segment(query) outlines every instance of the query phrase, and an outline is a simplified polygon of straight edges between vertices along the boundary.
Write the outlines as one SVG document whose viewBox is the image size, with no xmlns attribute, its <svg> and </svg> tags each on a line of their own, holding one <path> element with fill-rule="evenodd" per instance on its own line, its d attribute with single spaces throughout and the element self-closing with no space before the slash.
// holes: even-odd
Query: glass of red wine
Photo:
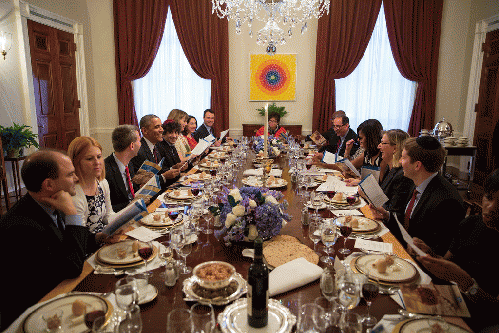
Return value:
<svg viewBox="0 0 499 333">
<path fill-rule="evenodd" d="M 85 314 L 84 319 L 85 324 L 91 331 L 92 332 L 101 332 L 101 327 L 102 329 L 105 324 L 105 312 L 102 310 L 94 310 L 96 311 L 92 311 Z"/>
<path fill-rule="evenodd" d="M 179 213 L 177 210 L 172 210 L 168 211 L 168 213 L 169 218 L 173 221 L 176 221 L 177 217 L 178 219 Z"/>
<path fill-rule="evenodd" d="M 362 289 L 362 295 L 366 301 L 367 305 L 367 315 L 363 319 L 363 324 L 368 327 L 372 327 L 376 325 L 377 321 L 375 317 L 371 315 L 370 310 L 371 305 L 373 300 L 378 296 L 379 292 L 379 286 L 377 281 L 372 279 L 372 276 L 367 276 L 371 279 L 368 282 L 363 284 Z"/>
<path fill-rule="evenodd" d="M 354 204 L 355 204 L 355 203 L 357 199 L 357 197 L 355 196 L 348 196 L 346 200 L 347 200 L 347 202 L 350 206 Z"/>
<path fill-rule="evenodd" d="M 343 247 L 339 251 L 341 254 L 346 255 L 350 254 L 351 251 L 346 247 L 346 241 L 349 236 L 352 232 L 352 228 L 348 221 L 343 221 L 341 225 L 340 226 L 340 232 L 344 238 Z"/>
<path fill-rule="evenodd" d="M 152 242 L 147 242 L 145 243 L 141 243 L 139 246 L 138 253 L 140 257 L 144 260 L 145 268 L 145 272 L 147 272 L 147 263 L 148 259 L 152 256 L 153 252 L 153 247 Z"/>
</svg>

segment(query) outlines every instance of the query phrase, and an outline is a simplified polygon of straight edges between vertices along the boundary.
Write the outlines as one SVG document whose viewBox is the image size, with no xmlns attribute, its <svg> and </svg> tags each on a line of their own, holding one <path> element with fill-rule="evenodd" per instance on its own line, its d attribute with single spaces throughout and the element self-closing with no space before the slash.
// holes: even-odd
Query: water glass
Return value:
<svg viewBox="0 0 499 333">
<path fill-rule="evenodd" d="M 186 309 L 174 309 L 168 313 L 167 320 L 167 333 L 190 333 L 192 326 L 191 314 L 190 310 Z"/>
<path fill-rule="evenodd" d="M 191 313 L 192 329 L 191 333 L 210 333 L 214 330 L 215 326 L 215 316 L 214 311 L 212 305 L 208 304 L 204 304 L 196 303 L 191 308 Z"/>
<path fill-rule="evenodd" d="M 117 331 L 119 333 L 140 333 L 142 330 L 142 322 L 141 317 L 140 308 L 138 305 L 134 305 L 131 309 L 132 310 L 128 311 L 127 316 L 118 326 Z"/>
<path fill-rule="evenodd" d="M 298 317 L 297 328 L 297 332 L 302 333 L 324 333 L 329 323 L 326 322 L 324 309 L 320 306 L 314 303 L 308 303 L 301 306 Z"/>
</svg>

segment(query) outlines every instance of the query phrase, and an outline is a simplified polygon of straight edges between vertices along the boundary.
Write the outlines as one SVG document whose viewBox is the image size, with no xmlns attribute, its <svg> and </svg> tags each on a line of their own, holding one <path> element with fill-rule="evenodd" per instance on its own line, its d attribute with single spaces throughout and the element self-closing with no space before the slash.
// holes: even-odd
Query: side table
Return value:
<svg viewBox="0 0 499 333">
<path fill-rule="evenodd" d="M 5 161 L 7 162 L 11 162 L 12 166 L 12 170 L 14 182 L 15 193 L 16 201 L 17 201 L 22 197 L 21 190 L 21 183 L 20 170 L 19 161 L 25 160 L 26 156 L 21 156 L 19 157 L 5 157 Z"/>
<path fill-rule="evenodd" d="M 443 175 L 445 176 L 446 172 L 447 156 L 470 156 L 470 162 L 468 175 L 467 184 L 468 185 L 461 189 L 468 191 L 465 193 L 469 194 L 470 188 L 474 178 L 475 164 L 477 150 L 477 146 L 469 146 L 465 147 L 444 147 L 447 153 L 442 168 Z"/>
</svg>

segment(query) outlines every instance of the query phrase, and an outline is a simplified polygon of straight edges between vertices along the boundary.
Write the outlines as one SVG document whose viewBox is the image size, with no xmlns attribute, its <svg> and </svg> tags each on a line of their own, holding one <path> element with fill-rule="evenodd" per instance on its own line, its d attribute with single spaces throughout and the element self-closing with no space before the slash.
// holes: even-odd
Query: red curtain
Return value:
<svg viewBox="0 0 499 333">
<path fill-rule="evenodd" d="M 437 76 L 443 0 L 384 0 L 384 7 L 389 39 L 393 55 L 397 66 L 402 75 L 407 79 L 418 83 L 415 101 L 408 131 L 411 136 L 417 136 L 422 128 L 432 129 L 434 125 L 435 116 Z"/>
<path fill-rule="evenodd" d="M 215 112 L 216 118 L 214 127 L 217 133 L 229 127 L 229 60 L 228 37 L 228 24 L 227 20 L 218 18 L 216 14 L 212 14 L 212 6 L 211 1 L 187 0 L 170 0 L 172 16 L 178 36 L 184 52 L 193 70 L 201 77 L 207 79 L 211 79 L 211 109 Z"/>
<path fill-rule="evenodd" d="M 115 49 L 115 57 L 117 79 L 119 124 L 138 124 L 137 117 L 135 111 L 132 85 L 131 81 L 142 77 L 146 75 L 150 69 L 157 53 L 163 35 L 168 9 L 168 0 L 114 0 Z"/>
<path fill-rule="evenodd" d="M 345 78 L 355 69 L 362 58 L 371 37 L 381 5 L 382 0 L 337 0 L 330 3 L 330 14 L 319 19 L 317 39 L 313 113 L 313 130 L 326 131 L 330 126 L 330 118 L 335 110 L 335 79 Z M 354 110 L 347 110 L 347 112 L 354 112 Z"/>
</svg>

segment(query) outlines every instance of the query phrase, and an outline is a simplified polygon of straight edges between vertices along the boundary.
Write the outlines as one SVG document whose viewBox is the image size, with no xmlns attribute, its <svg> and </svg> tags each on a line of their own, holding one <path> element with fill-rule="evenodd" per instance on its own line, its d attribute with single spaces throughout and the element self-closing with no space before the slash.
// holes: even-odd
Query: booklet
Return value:
<svg viewBox="0 0 499 333">
<path fill-rule="evenodd" d="M 324 151 L 323 156 L 322 162 L 323 162 L 327 164 L 333 164 L 339 162 L 340 162 L 344 159 L 343 157 L 338 155 L 339 154 L 334 154 L 328 151 Z"/>
<path fill-rule="evenodd" d="M 151 172 L 155 174 L 158 174 L 162 168 L 162 164 L 163 164 L 164 159 L 163 157 L 159 163 L 160 164 L 157 164 L 148 160 L 145 160 L 139 169 L 136 173 L 140 173 L 142 169 L 142 171 Z"/>
<path fill-rule="evenodd" d="M 325 145 L 327 142 L 327 140 L 317 131 L 316 131 L 309 136 L 316 145 L 321 146 Z"/>
<path fill-rule="evenodd" d="M 212 143 L 216 141 L 216 138 L 211 134 L 210 134 L 204 138 L 202 139 Z"/>
<path fill-rule="evenodd" d="M 113 215 L 109 220 L 107 224 L 102 231 L 105 234 L 109 236 L 115 233 L 119 228 L 138 216 L 141 218 L 147 214 L 147 208 L 143 199 L 139 199 L 131 202 L 128 206 L 124 208 L 120 211 Z"/>
<path fill-rule="evenodd" d="M 370 174 L 363 179 L 359 184 L 360 189 L 363 191 L 366 196 L 369 203 L 376 207 L 381 207 L 388 201 L 388 197 L 386 196 L 376 180 L 373 174 Z"/>
<path fill-rule="evenodd" d="M 470 314 L 465 302 L 457 285 L 436 285 L 432 284 L 412 285 L 402 285 L 401 288 L 407 312 L 419 313 L 459 317 L 470 317 Z"/>
<path fill-rule="evenodd" d="M 351 161 L 345 158 L 342 159 L 337 162 L 342 163 L 346 165 L 352 172 L 359 177 L 361 177 L 361 174 L 359 172 L 351 162 Z"/>
<path fill-rule="evenodd" d="M 420 248 L 415 245 L 412 238 L 408 233 L 406 230 L 399 221 L 397 215 L 397 214 L 392 212 L 391 214 L 394 214 L 395 219 L 397 223 L 402 234 L 402 236 L 405 242 L 420 256 L 426 256 L 426 253 L 421 250 Z"/>
<path fill-rule="evenodd" d="M 225 137 L 229 130 L 229 129 L 226 130 L 220 133 L 220 140 L 221 140 Z"/>
<path fill-rule="evenodd" d="M 143 199 L 146 202 L 152 197 L 156 195 L 161 189 L 160 180 L 159 175 L 155 175 L 154 177 L 151 177 L 151 179 L 135 193 L 135 198 Z"/>
<path fill-rule="evenodd" d="M 370 175 L 373 175 L 377 183 L 378 181 L 379 183 L 380 171 L 380 167 L 379 167 L 368 165 L 364 166 L 362 166 L 361 171 L 361 177 L 364 178 Z"/>
<path fill-rule="evenodd" d="M 201 139 L 191 152 L 191 156 L 198 155 L 200 155 L 213 143 L 204 139 Z"/>
</svg>

